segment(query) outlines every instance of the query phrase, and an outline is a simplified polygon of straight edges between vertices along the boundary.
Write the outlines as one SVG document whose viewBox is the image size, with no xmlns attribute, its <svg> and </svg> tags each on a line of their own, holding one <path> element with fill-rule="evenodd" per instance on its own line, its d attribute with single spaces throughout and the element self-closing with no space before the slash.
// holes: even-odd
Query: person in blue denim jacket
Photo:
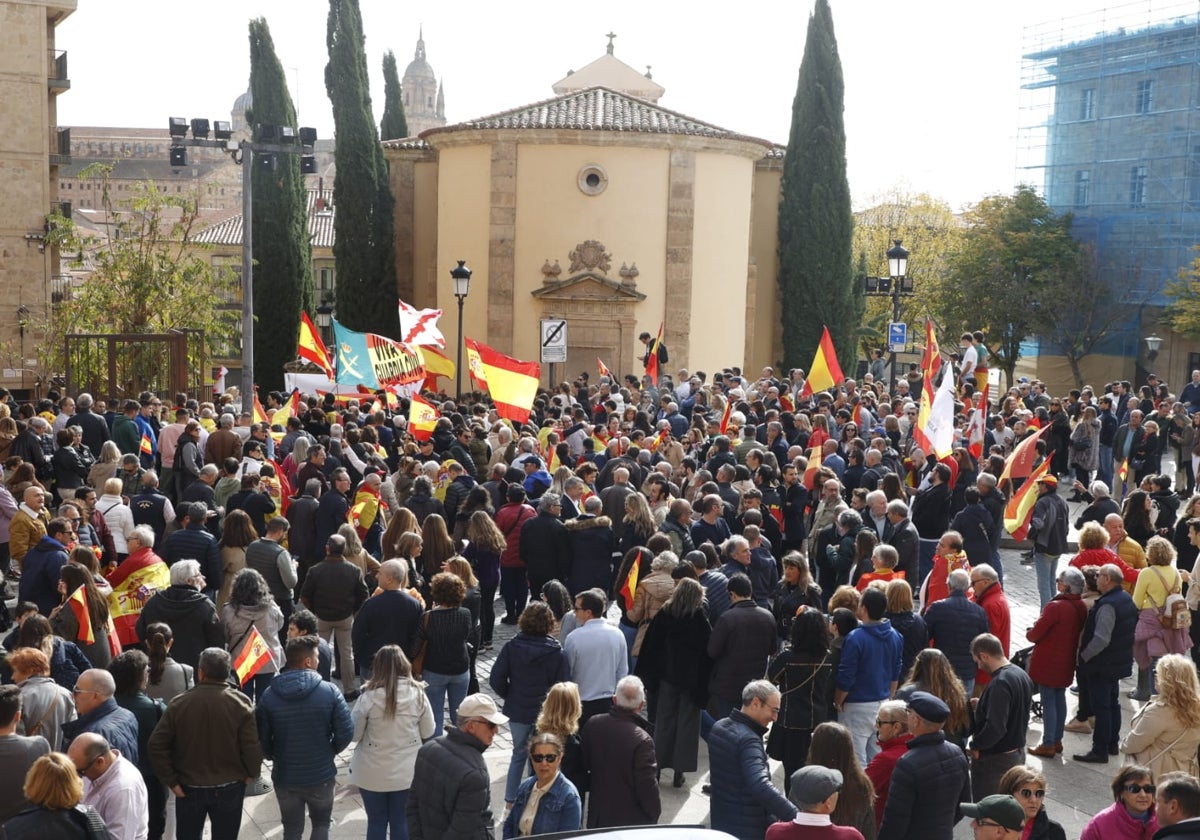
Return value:
<svg viewBox="0 0 1200 840">
<path fill-rule="evenodd" d="M 546 732 L 534 736 L 530 741 L 529 753 L 535 774 L 522 783 L 511 809 L 506 816 L 503 827 L 503 840 L 556 832 L 578 830 L 581 826 L 581 799 L 575 785 L 559 771 L 564 745 L 560 737 L 554 733 Z"/>
</svg>

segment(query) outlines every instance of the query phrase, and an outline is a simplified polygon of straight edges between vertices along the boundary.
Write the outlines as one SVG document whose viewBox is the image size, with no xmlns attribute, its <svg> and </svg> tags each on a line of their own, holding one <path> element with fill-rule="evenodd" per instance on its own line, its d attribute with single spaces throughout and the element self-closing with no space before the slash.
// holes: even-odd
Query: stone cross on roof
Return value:
<svg viewBox="0 0 1200 840">
<path fill-rule="evenodd" d="M 616 36 L 617 37 L 616 33 L 610 32 L 605 36 L 609 39 L 607 47 L 607 54 L 613 55 L 614 51 L 614 46 L 613 42 Z"/>
</svg>

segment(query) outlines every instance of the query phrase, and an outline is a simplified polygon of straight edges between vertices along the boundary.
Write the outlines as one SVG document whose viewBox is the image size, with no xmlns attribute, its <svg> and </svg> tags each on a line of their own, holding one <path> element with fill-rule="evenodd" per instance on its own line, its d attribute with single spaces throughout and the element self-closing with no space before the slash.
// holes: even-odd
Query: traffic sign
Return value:
<svg viewBox="0 0 1200 840">
<path fill-rule="evenodd" d="M 902 322 L 890 322 L 888 326 L 888 337 L 889 351 L 894 353 L 905 351 L 908 343 L 907 332 L 907 324 Z"/>
<path fill-rule="evenodd" d="M 544 318 L 540 320 L 540 363 L 565 363 L 567 359 L 567 321 L 562 319 Z"/>
</svg>

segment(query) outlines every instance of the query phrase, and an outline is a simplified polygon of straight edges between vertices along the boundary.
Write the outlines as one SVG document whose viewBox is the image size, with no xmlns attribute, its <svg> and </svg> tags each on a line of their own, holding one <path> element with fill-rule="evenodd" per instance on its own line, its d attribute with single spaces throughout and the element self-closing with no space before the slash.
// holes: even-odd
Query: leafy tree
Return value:
<svg viewBox="0 0 1200 840">
<path fill-rule="evenodd" d="M 152 182 L 139 182 L 118 208 L 110 187 L 111 165 L 94 164 L 80 173 L 81 178 L 96 178 L 100 183 L 101 208 L 108 223 L 107 236 L 87 232 L 58 214 L 52 218 L 48 243 L 67 255 L 86 260 L 93 268 L 87 281 L 73 289 L 69 298 L 52 309 L 46 326 L 47 344 L 40 353 L 50 371 L 62 371 L 65 366 L 64 348 L 58 341 L 60 336 L 76 333 L 164 333 L 170 330 L 203 330 L 208 356 L 229 345 L 239 334 L 241 309 L 219 306 L 224 302 L 237 300 L 238 282 L 235 273 L 214 269 L 192 237 L 198 230 L 197 203 L 193 198 L 161 192 Z M 197 370 L 207 364 L 206 355 L 198 354 L 188 362 Z M 81 382 L 89 379 L 88 371 L 78 371 Z M 123 360 L 136 370 L 138 358 Z M 137 357 L 142 352 L 135 346 L 131 353 Z M 90 378 L 103 378 L 103 370 Z"/>
<path fill-rule="evenodd" d="M 336 308 L 338 320 L 351 329 L 398 336 L 399 328 L 393 232 L 393 200 L 388 183 L 387 170 L 371 109 L 361 16 L 358 0 L 331 0 L 327 26 L 328 63 L 325 72 L 326 88 L 332 104 L 337 141 L 335 156 L 337 175 L 334 186 L 334 203 L 336 207 L 334 255 L 337 267 Z"/>
<path fill-rule="evenodd" d="M 846 172 L 844 112 L 844 82 L 828 0 L 818 0 L 810 18 L 793 107 L 792 124 L 784 163 L 778 229 L 784 365 L 790 367 L 810 365 L 824 325 L 829 327 L 840 359 L 854 359 L 855 338 L 864 299 L 853 283 L 852 217 L 850 192 Z"/>
<path fill-rule="evenodd" d="M 259 384 L 265 389 L 283 389 L 283 366 L 296 357 L 301 310 L 312 310 L 313 285 L 310 240 L 307 226 L 306 193 L 298 155 L 277 155 L 274 169 L 257 161 L 253 169 L 253 215 L 255 345 L 254 371 Z M 266 20 L 259 18 L 249 23 L 251 68 L 250 77 L 253 105 L 247 115 L 247 123 L 296 126 L 296 114 Z"/>
<path fill-rule="evenodd" d="M 1170 301 L 1164 312 L 1164 320 L 1173 331 L 1190 338 L 1200 337 L 1200 246 L 1196 246 L 1197 256 L 1190 265 L 1180 270 L 1176 279 L 1166 284 L 1165 292 Z"/>
<path fill-rule="evenodd" d="M 1072 215 L 1055 213 L 1031 186 L 1021 185 L 1010 195 L 989 196 L 967 211 L 965 218 L 966 226 L 958 246 L 949 257 L 944 282 L 936 289 L 941 301 L 941 312 L 949 329 L 982 329 L 997 365 L 1005 371 L 1010 386 L 1023 339 L 1052 333 L 1062 315 L 1061 307 L 1078 296 L 1084 263 L 1082 246 L 1071 235 Z"/>
<path fill-rule="evenodd" d="M 380 128 L 380 140 L 402 139 L 408 136 L 408 131 L 396 58 L 390 49 L 385 55 L 383 61 L 384 87 L 384 96 L 385 106 Z"/>
</svg>

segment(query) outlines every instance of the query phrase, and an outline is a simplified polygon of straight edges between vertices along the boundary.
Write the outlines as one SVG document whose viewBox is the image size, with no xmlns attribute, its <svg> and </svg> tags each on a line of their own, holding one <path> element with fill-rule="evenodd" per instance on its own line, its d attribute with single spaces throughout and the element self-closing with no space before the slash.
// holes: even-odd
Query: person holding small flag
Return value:
<svg viewBox="0 0 1200 840">
<path fill-rule="evenodd" d="M 77 563 L 68 562 L 60 568 L 58 590 L 64 601 L 49 614 L 51 626 L 57 636 L 73 642 L 78 646 L 94 667 L 106 669 L 120 648 L 119 642 L 115 652 L 110 646 L 109 632 L 110 618 L 108 603 L 96 586 L 89 571 Z"/>
<path fill-rule="evenodd" d="M 280 607 L 276 604 L 265 578 L 254 568 L 243 568 L 233 579 L 229 600 L 221 609 L 221 619 L 230 652 L 235 658 L 235 669 L 244 693 L 249 697 L 260 700 L 281 666 L 284 654 L 279 640 L 285 627 L 285 619 Z"/>
</svg>

